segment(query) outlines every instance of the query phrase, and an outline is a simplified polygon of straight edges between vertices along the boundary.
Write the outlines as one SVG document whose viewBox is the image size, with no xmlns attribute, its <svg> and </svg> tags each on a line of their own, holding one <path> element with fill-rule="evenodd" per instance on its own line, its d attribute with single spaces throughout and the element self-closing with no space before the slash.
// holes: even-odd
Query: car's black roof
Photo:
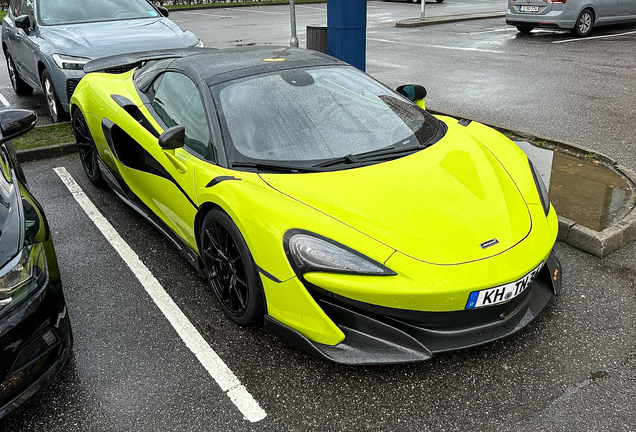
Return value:
<svg viewBox="0 0 636 432">
<path fill-rule="evenodd" d="M 346 65 L 346 63 L 322 53 L 305 49 L 276 46 L 253 46 L 227 49 L 194 48 L 140 52 L 97 59 L 87 63 L 84 69 L 85 73 L 116 69 L 149 61 L 158 61 L 157 67 L 163 69 L 181 70 L 192 77 L 196 81 L 204 80 L 210 85 L 230 79 L 287 69 L 300 67 Z"/>
</svg>

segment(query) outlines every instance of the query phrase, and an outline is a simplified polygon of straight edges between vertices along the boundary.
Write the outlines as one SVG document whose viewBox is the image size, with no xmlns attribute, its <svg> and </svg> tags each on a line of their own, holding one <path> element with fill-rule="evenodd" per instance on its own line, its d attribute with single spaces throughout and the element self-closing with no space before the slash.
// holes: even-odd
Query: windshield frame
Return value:
<svg viewBox="0 0 636 432">
<path fill-rule="evenodd" d="M 210 95 L 216 108 L 218 122 L 220 127 L 228 168 L 244 171 L 261 172 L 281 172 L 281 169 L 268 170 L 265 166 L 270 165 L 280 167 L 288 165 L 290 173 L 301 172 L 312 172 L 337 171 L 371 165 L 407 156 L 425 149 L 437 142 L 445 136 L 447 129 L 446 124 L 432 115 L 432 114 L 372 77 L 350 66 L 322 66 L 293 68 L 264 73 L 216 83 L 209 86 Z M 393 158 L 390 150 L 395 147 L 399 147 L 396 143 L 360 154 L 376 152 L 386 149 L 388 153 L 382 157 L 357 160 L 356 155 L 344 155 L 340 157 L 301 160 L 289 159 L 267 159 L 251 157 L 240 152 L 233 142 L 228 124 L 224 114 L 220 95 L 223 89 L 235 84 L 269 76 L 279 75 L 283 72 L 296 69 L 302 71 L 337 69 L 350 69 L 362 74 L 368 79 L 386 90 L 388 95 L 393 97 L 401 103 L 408 104 L 410 108 L 421 112 L 425 117 L 436 129 L 428 140 L 418 146 L 413 146 L 409 149 L 397 148 Z M 238 167 L 232 167 L 234 162 Z M 343 159 L 339 163 L 337 159 Z"/>
</svg>

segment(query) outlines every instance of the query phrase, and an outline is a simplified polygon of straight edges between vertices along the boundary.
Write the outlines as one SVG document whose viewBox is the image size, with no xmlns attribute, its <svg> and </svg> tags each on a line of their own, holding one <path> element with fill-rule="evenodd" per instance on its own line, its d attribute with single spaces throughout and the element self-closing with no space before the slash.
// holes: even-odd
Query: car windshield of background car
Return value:
<svg viewBox="0 0 636 432">
<path fill-rule="evenodd" d="M 155 18 L 159 17 L 159 13 L 145 0 L 39 0 L 37 9 L 40 23 L 44 25 L 55 25 L 93 22 L 147 18 Z"/>
<path fill-rule="evenodd" d="M 403 147 L 423 147 L 438 131 L 438 122 L 433 116 L 362 73 L 352 68 L 317 68 L 307 70 L 293 69 L 274 74 L 256 76 L 228 84 L 217 93 L 212 87 L 219 110 L 226 143 L 230 141 L 240 154 L 252 159 L 283 161 L 304 161 L 329 159 L 368 152 L 396 145 Z"/>
</svg>

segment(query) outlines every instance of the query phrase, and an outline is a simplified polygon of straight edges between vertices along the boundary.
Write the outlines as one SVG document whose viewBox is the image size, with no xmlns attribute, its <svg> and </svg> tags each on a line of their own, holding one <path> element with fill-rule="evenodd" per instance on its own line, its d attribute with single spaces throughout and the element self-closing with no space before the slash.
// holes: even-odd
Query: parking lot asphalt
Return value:
<svg viewBox="0 0 636 432">
<path fill-rule="evenodd" d="M 53 228 L 76 337 L 75 357 L 50 388 L 44 390 L 15 415 L 0 425 L 1 430 L 93 431 L 110 430 L 320 430 L 507 431 L 636 431 L 636 271 L 636 247 L 632 244 L 600 260 L 559 242 L 556 247 L 564 268 L 563 294 L 527 329 L 510 338 L 483 347 L 438 356 L 431 362 L 415 365 L 368 368 L 347 368 L 327 363 L 298 352 L 257 329 L 238 329 L 227 322 L 200 280 L 165 240 L 111 193 L 93 188 L 83 177 L 76 155 L 68 155 L 25 164 L 25 170 L 37 197 L 43 202 Z M 151 270 L 185 313 L 267 412 L 267 418 L 257 423 L 247 423 L 215 386 L 190 355 L 107 244 L 81 212 L 52 170 L 63 165 Z M 633 168 L 633 160 L 626 156 L 624 164 Z M 374 70 L 387 75 L 377 63 Z M 608 151 L 614 157 L 622 151 Z"/>
</svg>

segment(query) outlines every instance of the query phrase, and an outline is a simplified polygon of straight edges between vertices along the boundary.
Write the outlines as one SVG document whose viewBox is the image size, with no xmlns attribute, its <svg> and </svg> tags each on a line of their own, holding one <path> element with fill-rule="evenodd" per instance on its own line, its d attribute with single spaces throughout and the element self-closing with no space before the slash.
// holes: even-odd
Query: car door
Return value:
<svg viewBox="0 0 636 432">
<path fill-rule="evenodd" d="M 193 231 L 194 221 L 198 207 L 195 185 L 195 167 L 208 163 L 204 160 L 209 145 L 210 137 L 209 128 L 203 103 L 196 86 L 190 78 L 178 72 L 166 72 L 156 79 L 149 93 L 150 107 L 164 124 L 164 130 L 177 125 L 185 126 L 185 147 L 173 149 L 164 149 L 159 146 L 158 141 L 141 124 L 125 121 L 130 115 L 123 109 L 119 112 L 116 123 L 120 125 L 128 124 L 131 128 L 125 131 L 144 148 L 143 166 L 123 167 L 121 172 L 122 176 L 131 189 L 145 205 L 191 247 L 196 250 L 196 238 Z M 138 135 L 139 140 L 131 133 L 133 128 Z"/>
<path fill-rule="evenodd" d="M 22 78 L 37 88 L 39 84 L 39 80 L 36 60 L 39 49 L 38 40 L 34 30 L 35 27 L 34 0 L 20 0 L 16 4 L 16 8 L 11 12 L 13 20 L 19 16 L 26 15 L 30 18 L 31 28 L 27 31 L 17 28 L 13 24 L 13 36 L 12 40 L 13 48 L 11 51 L 12 56 L 17 69 Z"/>
<path fill-rule="evenodd" d="M 619 0 L 595 0 L 594 4 L 596 11 L 595 23 L 604 23 L 613 22 L 616 18 L 616 14 Z M 581 9 L 588 7 L 582 5 Z"/>
<path fill-rule="evenodd" d="M 636 0 L 618 0 L 617 20 L 632 20 L 636 19 Z"/>
</svg>

